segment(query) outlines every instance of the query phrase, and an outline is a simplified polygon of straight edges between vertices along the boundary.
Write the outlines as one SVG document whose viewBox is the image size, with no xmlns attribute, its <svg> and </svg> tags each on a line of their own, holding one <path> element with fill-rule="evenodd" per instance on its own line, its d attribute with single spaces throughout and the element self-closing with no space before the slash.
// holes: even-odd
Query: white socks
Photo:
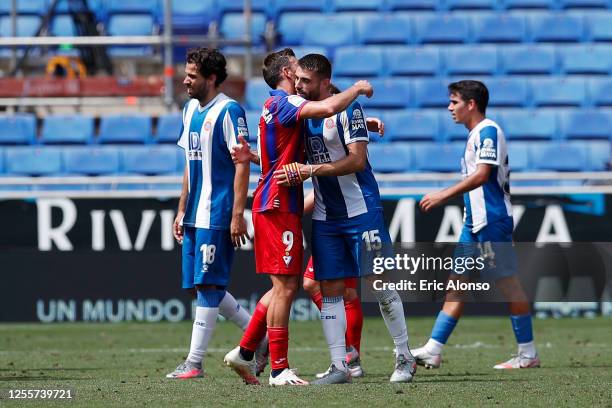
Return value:
<svg viewBox="0 0 612 408">
<path fill-rule="evenodd" d="M 233 296 L 227 291 L 224 296 L 219 305 L 219 313 L 225 318 L 233 322 L 244 331 L 248 325 L 251 317 L 249 313 L 245 309 L 241 307 Z"/>
<path fill-rule="evenodd" d="M 529 358 L 535 358 L 536 354 L 535 343 L 532 341 L 527 343 L 518 344 L 518 348 L 519 354 Z"/>
<path fill-rule="evenodd" d="M 406 356 L 409 356 L 408 343 L 408 334 L 404 314 L 403 305 L 399 294 L 394 290 L 385 290 L 381 291 L 375 290 L 373 291 L 377 298 L 383 319 L 384 319 L 386 326 L 393 339 L 396 350 L 396 356 L 402 354 Z"/>
<path fill-rule="evenodd" d="M 345 372 L 347 371 L 346 360 L 345 334 L 347 325 L 344 305 L 344 301 L 342 295 L 337 297 L 323 297 L 322 301 L 321 318 L 324 333 L 329 347 L 332 363 L 336 368 Z"/>
<path fill-rule="evenodd" d="M 441 354 L 444 344 L 441 343 L 431 338 L 430 338 L 427 343 L 423 346 L 424 348 L 428 353 L 436 355 Z"/>
<path fill-rule="evenodd" d="M 203 356 L 206 351 L 217 321 L 217 316 L 220 308 L 204 307 L 197 306 L 196 311 L 195 318 L 193 326 L 190 350 L 187 360 L 196 364 L 201 364 Z"/>
</svg>

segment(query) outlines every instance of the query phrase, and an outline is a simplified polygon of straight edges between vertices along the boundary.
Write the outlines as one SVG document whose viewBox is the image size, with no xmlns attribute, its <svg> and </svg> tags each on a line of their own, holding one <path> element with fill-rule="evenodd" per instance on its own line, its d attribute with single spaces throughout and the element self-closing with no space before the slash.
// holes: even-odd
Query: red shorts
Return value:
<svg viewBox="0 0 612 408">
<path fill-rule="evenodd" d="M 266 211 L 264 212 L 253 212 L 252 216 L 255 234 L 254 241 L 256 269 L 257 273 L 288 275 L 300 275 L 303 259 L 303 242 L 301 216 L 296 214 L 277 211 Z"/>
<path fill-rule="evenodd" d="M 304 272 L 304 278 L 307 278 L 312 280 L 316 280 L 315 277 L 314 273 L 313 260 L 312 256 L 311 256 Z M 345 287 L 348 288 L 356 289 L 357 287 L 358 278 L 346 278 L 344 279 L 345 283 Z"/>
</svg>

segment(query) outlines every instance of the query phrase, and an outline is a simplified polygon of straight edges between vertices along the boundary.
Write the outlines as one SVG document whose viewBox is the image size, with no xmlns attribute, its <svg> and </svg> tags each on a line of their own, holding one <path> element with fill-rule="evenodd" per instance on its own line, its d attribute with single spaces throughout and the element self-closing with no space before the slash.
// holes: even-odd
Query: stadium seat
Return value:
<svg viewBox="0 0 612 408">
<path fill-rule="evenodd" d="M 62 162 L 60 149 L 55 147 L 23 147 L 18 147 L 6 148 L 6 173 L 15 175 L 36 176 L 48 176 L 62 172 Z"/>
<path fill-rule="evenodd" d="M 382 3 L 380 0 L 331 0 L 331 6 L 332 10 L 336 12 L 351 11 L 380 11 Z"/>
<path fill-rule="evenodd" d="M 311 53 L 324 55 L 330 59 L 330 61 L 332 56 L 331 56 L 327 54 L 327 50 L 323 47 L 309 46 L 292 46 L 291 48 L 294 52 L 296 56 L 298 59 L 306 55 Z"/>
<path fill-rule="evenodd" d="M 496 8 L 496 0 L 445 0 L 446 7 L 450 10 L 491 10 Z"/>
<path fill-rule="evenodd" d="M 415 157 L 415 166 L 418 171 L 429 172 L 458 172 L 461 168 L 461 159 L 465 152 L 465 142 L 450 143 L 442 144 L 437 143 L 417 144 L 413 145 Z"/>
<path fill-rule="evenodd" d="M 234 13 L 238 12 L 242 13 L 244 10 L 244 1 L 219 1 L 217 4 L 219 13 L 221 17 L 227 13 Z M 266 14 L 267 13 L 273 14 L 274 8 L 270 6 L 270 1 L 266 0 L 251 0 L 250 3 L 251 8 L 251 12 L 262 13 Z"/>
<path fill-rule="evenodd" d="M 50 29 L 50 34 L 54 36 L 74 36 L 78 35 L 76 26 L 75 25 L 72 16 L 68 15 L 58 15 L 53 18 Z"/>
<path fill-rule="evenodd" d="M 416 19 L 416 41 L 422 43 L 461 43 L 468 42 L 469 36 L 469 26 L 467 18 L 451 15 L 434 15 Z"/>
<path fill-rule="evenodd" d="M 554 14 L 534 15 L 529 18 L 533 40 L 537 42 L 578 42 L 582 40 L 584 36 L 584 32 L 583 19 L 576 16 L 567 15 L 562 13 L 560 14 Z"/>
<path fill-rule="evenodd" d="M 244 15 L 241 13 L 230 13 L 224 15 L 221 21 L 220 30 L 221 35 L 226 39 L 242 39 L 246 34 Z M 265 15 L 261 13 L 252 13 L 251 30 L 251 39 L 255 44 L 259 44 L 263 43 L 263 36 L 265 31 L 266 21 Z"/>
<path fill-rule="evenodd" d="M 270 88 L 262 78 L 253 78 L 248 81 L 246 85 L 245 96 L 246 105 L 247 109 L 257 110 L 261 110 L 263 105 L 265 101 L 270 95 Z"/>
<path fill-rule="evenodd" d="M 28 14 L 41 15 L 45 13 L 48 7 L 47 0 L 17 0 L 16 3 L 16 10 L 17 14 L 21 15 Z M 0 1 L 0 14 L 10 14 L 12 10 L 12 1 L 8 0 L 3 0 L 5 1 Z"/>
<path fill-rule="evenodd" d="M 122 171 L 128 173 L 133 173 L 151 175 L 169 174 L 175 172 L 178 165 L 178 158 L 175 150 L 183 150 L 177 146 L 126 146 L 121 149 L 120 154 Z"/>
<path fill-rule="evenodd" d="M 411 97 L 410 84 L 408 80 L 400 78 L 393 79 L 387 78 L 377 78 L 370 81 L 374 89 L 374 94 L 372 98 L 359 97 L 359 100 L 365 108 L 384 109 L 403 108 L 408 105 Z"/>
<path fill-rule="evenodd" d="M 584 171 L 588 168 L 587 163 L 587 152 L 584 146 L 564 144 L 546 144 L 542 145 L 533 143 L 530 146 L 532 161 L 534 169 L 546 171 Z"/>
<path fill-rule="evenodd" d="M 119 149 L 114 146 L 105 146 L 101 147 L 87 146 L 81 146 L 77 147 L 63 147 L 62 154 L 64 165 L 64 169 L 68 174 L 72 173 L 90 175 L 100 175 L 118 173 L 120 170 Z"/>
<path fill-rule="evenodd" d="M 556 116 L 554 112 L 550 110 L 544 110 L 507 110 L 501 113 L 503 125 L 503 130 L 508 140 L 549 140 L 558 139 L 559 135 Z"/>
<path fill-rule="evenodd" d="M 334 56 L 334 74 L 341 77 L 374 77 L 383 74 L 384 66 L 382 48 L 375 46 L 362 47 L 356 46 L 337 47 Z"/>
<path fill-rule="evenodd" d="M 524 78 L 512 77 L 504 77 L 500 78 L 493 78 L 485 80 L 485 84 L 489 91 L 489 106 L 494 107 L 522 107 L 527 105 L 528 99 L 528 86 L 527 82 Z"/>
<path fill-rule="evenodd" d="M 152 136 L 151 119 L 148 115 L 112 115 L 101 118 L 99 134 L 97 141 L 102 144 L 115 143 L 144 143 L 150 141 Z"/>
<path fill-rule="evenodd" d="M 182 174 L 184 173 L 185 166 L 186 160 L 186 155 L 184 150 L 180 148 L 176 149 L 177 165 L 177 167 L 176 172 Z"/>
<path fill-rule="evenodd" d="M 586 103 L 586 90 L 584 79 L 580 78 L 564 77 L 560 78 L 556 77 L 549 77 L 530 81 L 533 94 L 533 102 L 535 106 L 580 106 Z"/>
<path fill-rule="evenodd" d="M 154 26 L 153 17 L 148 14 L 117 14 L 110 17 L 107 29 L 109 36 L 144 36 L 151 35 L 154 30 Z M 112 46 L 108 48 L 109 54 L 114 57 L 143 57 L 152 54 L 152 50 L 151 46 L 143 45 L 141 46 Z"/>
<path fill-rule="evenodd" d="M 328 16 L 320 16 L 313 19 L 306 26 L 302 43 L 304 45 L 326 46 L 331 54 L 335 48 L 340 46 L 356 44 L 357 42 L 354 17 L 347 15 L 330 15 Z"/>
<path fill-rule="evenodd" d="M 515 16 L 506 14 L 487 14 L 485 15 L 475 15 L 473 25 L 475 41 L 483 43 L 519 43 L 525 41 L 526 35 L 526 23 L 525 19 L 519 16 Z"/>
<path fill-rule="evenodd" d="M 447 87 L 450 82 L 451 81 L 438 79 L 415 79 L 414 84 L 415 88 L 414 99 L 416 107 L 447 107 L 449 103 L 449 96 Z"/>
<path fill-rule="evenodd" d="M 358 28 L 360 42 L 364 44 L 403 44 L 410 43 L 412 36 L 412 20 L 404 16 L 397 16 L 389 14 L 378 14 L 374 15 L 369 15 L 357 20 Z"/>
<path fill-rule="evenodd" d="M 41 23 L 41 18 L 37 16 L 31 15 L 18 15 L 16 21 L 17 25 L 16 30 L 17 37 L 26 37 L 35 35 Z M 0 37 L 12 37 L 12 24 L 10 16 L 4 16 L 0 18 Z"/>
<path fill-rule="evenodd" d="M 396 76 L 413 76 L 421 75 L 434 76 L 439 73 L 441 64 L 439 51 L 437 47 L 405 47 L 397 46 L 395 47 L 387 47 L 383 50 L 389 75 Z"/>
<path fill-rule="evenodd" d="M 604 45 L 588 45 L 580 45 L 568 47 L 559 47 L 558 49 L 561 59 L 562 72 L 566 74 L 595 74 L 608 75 L 612 70 L 612 46 Z"/>
<path fill-rule="evenodd" d="M 551 46 L 528 46 L 519 45 L 515 46 L 505 47 L 501 50 L 503 70 L 508 74 L 516 75 L 517 74 L 549 74 L 553 73 L 556 67 L 556 62 L 554 48 Z"/>
<path fill-rule="evenodd" d="M 583 146 L 587 151 L 587 170 L 592 171 L 600 171 L 611 170 L 612 163 L 611 146 L 610 141 L 594 140 L 584 141 L 578 141 L 568 142 L 569 145 L 574 145 Z"/>
<path fill-rule="evenodd" d="M 87 144 L 92 142 L 94 131 L 94 119 L 90 116 L 78 114 L 72 115 L 54 115 L 46 116 L 43 123 L 40 142 L 46 144 Z"/>
<path fill-rule="evenodd" d="M 0 144 L 32 144 L 36 142 L 36 118 L 30 114 L 16 114 L 14 115 L 0 115 Z"/>
<path fill-rule="evenodd" d="M 420 140 L 433 141 L 440 138 L 440 130 L 439 117 L 437 112 L 420 110 L 416 111 L 400 110 L 402 111 L 389 111 L 384 116 L 386 136 L 392 141 L 411 141 Z"/>
<path fill-rule="evenodd" d="M 300 11 L 311 11 L 321 13 L 326 11 L 326 0 L 275 0 L 275 10 L 277 15 L 280 15 L 285 12 Z"/>
<path fill-rule="evenodd" d="M 592 101 L 595 106 L 612 106 L 612 79 L 608 77 L 604 78 L 594 78 L 589 80 L 589 93 L 591 97 Z"/>
<path fill-rule="evenodd" d="M 279 17 L 278 24 L 276 29 L 279 35 L 279 43 L 283 45 L 293 45 L 302 43 L 306 26 L 314 19 L 315 19 L 320 15 L 317 13 L 306 13 L 295 12 L 291 13 L 284 13 Z"/>
<path fill-rule="evenodd" d="M 587 16 L 587 25 L 589 32 L 589 40 L 596 42 L 612 42 L 612 13 L 603 13 L 600 14 Z"/>
<path fill-rule="evenodd" d="M 98 21 L 106 21 L 107 16 L 108 12 L 106 5 L 106 0 L 87 0 L 87 4 L 90 11 L 97 17 Z M 71 11 L 82 12 L 83 10 L 78 1 L 76 5 L 77 6 L 75 11 L 74 7 L 72 9 L 68 6 L 74 5 L 73 0 L 58 0 L 55 10 L 57 14 L 65 14 Z"/>
<path fill-rule="evenodd" d="M 445 55 L 447 74 L 450 75 L 494 75 L 498 68 L 498 63 L 497 52 L 495 48 L 491 46 L 482 46 L 470 47 L 453 47 L 446 50 Z"/>
<path fill-rule="evenodd" d="M 435 10 L 439 2 L 438 0 L 387 0 L 387 6 L 391 11 L 402 10 Z"/>
<path fill-rule="evenodd" d="M 529 142 L 515 142 L 513 141 L 507 144 L 508 154 L 509 160 L 509 164 L 511 171 L 525 171 L 530 169 L 529 156 Z"/>
<path fill-rule="evenodd" d="M 4 173 L 5 167 L 5 151 L 4 147 L 0 146 L 0 174 Z"/>
<path fill-rule="evenodd" d="M 608 140 L 612 135 L 612 123 L 610 119 L 611 116 L 609 111 L 597 110 L 580 110 L 565 114 L 560 115 L 563 135 L 568 139 L 603 139 Z"/>
<path fill-rule="evenodd" d="M 246 111 L 247 126 L 249 133 L 249 141 L 253 143 L 257 143 L 257 138 L 260 118 L 261 116 L 261 106 L 259 110 L 254 110 Z"/>
<path fill-rule="evenodd" d="M 566 9 L 573 9 L 577 8 L 582 9 L 591 9 L 596 8 L 605 9 L 610 7 L 608 0 L 559 0 L 561 8 Z"/>
<path fill-rule="evenodd" d="M 507 9 L 554 9 L 555 4 L 555 0 L 502 0 L 503 7 Z"/>
<path fill-rule="evenodd" d="M 190 34 L 199 33 L 203 34 L 207 33 L 210 22 L 218 20 L 218 13 L 215 0 L 199 0 L 197 1 L 172 1 L 172 18 L 173 30 L 175 34 Z M 163 26 L 163 17 L 161 14 L 158 19 Z"/>
<path fill-rule="evenodd" d="M 466 141 L 469 132 L 466 127 L 462 124 L 455 123 L 450 113 L 447 110 L 446 112 L 440 111 L 439 113 L 441 120 L 443 132 L 438 140 L 439 142 L 458 141 Z"/>
<path fill-rule="evenodd" d="M 368 160 L 374 172 L 379 173 L 400 173 L 412 170 L 413 161 L 412 156 L 412 152 L 410 146 L 402 143 L 393 143 L 391 144 L 370 144 L 368 147 Z"/>
<path fill-rule="evenodd" d="M 159 117 L 157 127 L 155 141 L 158 143 L 177 143 L 180 136 L 180 131 L 182 127 L 182 114 L 166 114 Z"/>
<path fill-rule="evenodd" d="M 148 13 L 153 15 L 162 14 L 163 8 L 160 0 L 106 0 L 106 6 L 107 10 L 110 15 L 117 14 L 124 14 L 135 13 L 133 14 Z"/>
</svg>

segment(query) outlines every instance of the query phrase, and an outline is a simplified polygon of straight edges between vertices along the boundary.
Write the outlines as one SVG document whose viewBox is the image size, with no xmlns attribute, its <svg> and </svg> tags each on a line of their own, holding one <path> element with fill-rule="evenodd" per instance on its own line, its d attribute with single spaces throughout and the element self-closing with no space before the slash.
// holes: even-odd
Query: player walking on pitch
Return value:
<svg viewBox="0 0 612 408">
<path fill-rule="evenodd" d="M 269 385 L 304 385 L 308 383 L 301 379 L 290 369 L 287 356 L 288 346 L 288 321 L 291 304 L 299 285 L 303 256 L 301 216 L 303 209 L 303 186 L 279 186 L 273 176 L 276 170 L 283 169 L 295 177 L 299 177 L 295 170 L 304 158 L 302 130 L 302 120 L 310 118 L 324 118 L 343 110 L 362 93 L 371 97 L 372 91 L 371 85 L 365 81 L 360 81 L 344 92 L 320 102 L 309 102 L 295 94 L 295 72 L 297 68 L 297 60 L 291 48 L 269 54 L 264 60 L 263 73 L 264 79 L 271 89 L 270 96 L 265 102 L 259 124 L 258 150 L 262 171 L 261 179 L 254 194 L 253 219 L 255 234 L 256 272 L 269 274 L 272 281 L 272 289 L 263 296 L 257 306 L 252 319 L 238 347 L 228 353 L 223 360 L 249 384 L 259 384 L 255 374 L 255 362 L 253 356 L 256 345 L 265 335 L 267 329 L 270 347 L 271 372 L 269 379 Z"/>
<path fill-rule="evenodd" d="M 197 302 L 189 355 L 167 378 L 183 379 L 203 376 L 202 361 L 220 313 L 244 330 L 250 318 L 249 314 L 239 305 L 231 294 L 226 291 L 234 252 L 233 246 L 237 247 L 246 242 L 246 224 L 243 217 L 248 186 L 249 170 L 248 163 L 233 163 L 230 152 L 238 143 L 238 136 L 249 137 L 244 110 L 237 102 L 220 93 L 218 87 L 227 78 L 225 57 L 215 49 L 199 48 L 190 51 L 187 56 L 184 83 L 191 98 L 183 108 L 183 123 L 178 144 L 185 150 L 186 162 L 178 211 L 173 228 L 174 237 L 182 246 L 182 288 L 196 292 Z"/>
<path fill-rule="evenodd" d="M 466 80 L 453 83 L 448 86 L 450 101 L 448 108 L 455 122 L 464 124 L 469 132 L 462 164 L 464 180 L 444 190 L 425 195 L 419 205 L 422 211 L 427 212 L 455 196 L 463 194 L 465 204 L 464 225 L 459 240 L 458 250 L 469 248 L 476 249 L 479 244 L 494 249 L 497 242 L 502 252 L 495 257 L 496 267 L 489 271 L 496 279 L 496 284 L 508 299 L 512 326 L 518 345 L 518 354 L 506 362 L 495 365 L 495 369 L 531 368 L 540 366 L 540 361 L 534 345 L 530 307 L 519 280 L 513 274 L 514 268 L 508 265 L 501 267 L 504 243 L 512 243 L 513 222 L 509 188 L 509 163 L 505 138 L 500 126 L 485 117 L 489 96 L 486 86 L 482 82 Z M 417 363 L 428 368 L 440 367 L 442 350 L 463 311 L 464 304 L 454 292 L 448 292 L 445 303 L 436 320 L 429 340 L 424 346 L 413 351 Z"/>
</svg>

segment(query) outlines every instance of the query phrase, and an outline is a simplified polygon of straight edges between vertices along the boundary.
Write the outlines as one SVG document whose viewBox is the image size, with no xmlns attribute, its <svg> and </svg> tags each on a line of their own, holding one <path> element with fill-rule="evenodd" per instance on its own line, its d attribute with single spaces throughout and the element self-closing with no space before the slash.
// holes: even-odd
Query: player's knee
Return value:
<svg viewBox="0 0 612 408">
<path fill-rule="evenodd" d="M 355 300 L 358 296 L 356 289 L 352 288 L 345 288 L 344 295 L 344 300 L 347 301 L 351 301 Z"/>
<path fill-rule="evenodd" d="M 306 278 L 305 278 L 303 282 L 303 289 L 307 292 L 312 295 L 312 294 L 317 292 L 320 291 L 320 287 L 318 282 L 314 280 Z"/>
</svg>

